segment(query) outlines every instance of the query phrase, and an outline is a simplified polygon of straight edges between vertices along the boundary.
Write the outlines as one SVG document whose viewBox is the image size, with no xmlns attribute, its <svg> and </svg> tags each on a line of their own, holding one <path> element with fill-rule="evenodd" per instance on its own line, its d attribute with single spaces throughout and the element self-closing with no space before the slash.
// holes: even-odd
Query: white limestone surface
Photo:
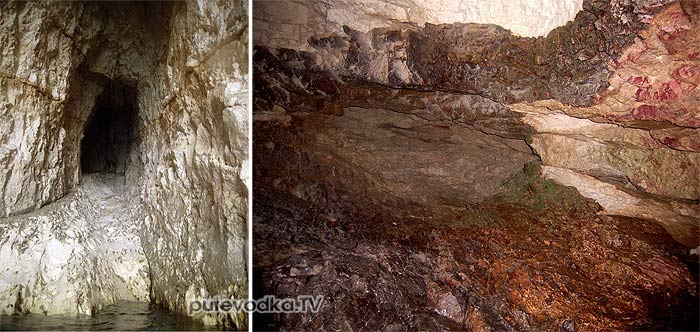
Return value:
<svg viewBox="0 0 700 332">
<path fill-rule="evenodd" d="M 103 89 L 116 82 L 135 89 L 134 100 L 124 101 L 135 106 L 134 139 L 128 152 L 124 188 L 143 249 L 152 279 L 150 300 L 180 313 L 186 313 L 186 290 L 205 288 L 213 295 L 247 298 L 246 229 L 250 180 L 248 146 L 248 8 L 245 0 L 203 0 L 194 2 L 38 2 L 0 1 L 0 112 L 0 219 L 0 240 L 3 244 L 0 277 L 1 304 L 14 306 L 19 294 L 23 295 L 21 308 L 52 313 L 91 313 L 92 305 L 131 297 L 126 293 L 109 285 L 122 283 L 105 277 L 140 270 L 132 266 L 109 263 L 125 257 L 116 253 L 112 259 L 101 251 L 114 248 L 101 246 L 105 237 L 99 227 L 110 229 L 109 202 L 95 196 L 82 198 L 80 154 L 84 128 Z M 230 328 L 245 328 L 245 315 L 218 320 Z M 110 230 L 105 234 L 121 239 Z M 28 250 L 17 250 L 26 243 Z"/>
<path fill-rule="evenodd" d="M 327 33 L 342 33 L 342 26 L 346 25 L 355 30 L 366 32 L 373 28 L 394 26 L 404 23 L 412 23 L 422 26 L 426 23 L 436 24 L 467 23 L 495 24 L 503 27 L 520 36 L 529 37 L 545 36 L 552 30 L 571 21 L 582 8 L 583 0 L 389 0 L 370 0 L 366 1 L 344 0 L 311 1 L 306 0 L 255 0 L 254 5 L 254 43 L 262 45 L 307 50 L 306 40 L 313 35 Z"/>
<path fill-rule="evenodd" d="M 149 301 L 149 268 L 139 239 L 139 227 L 131 214 L 125 195 L 124 177 L 114 175 L 86 175 L 83 179 L 83 184 L 63 198 L 28 214 L 0 219 L 0 257 L 2 277 L 0 281 L 0 314 L 33 313 L 75 315 L 90 315 L 104 306 L 120 300 Z"/>
</svg>

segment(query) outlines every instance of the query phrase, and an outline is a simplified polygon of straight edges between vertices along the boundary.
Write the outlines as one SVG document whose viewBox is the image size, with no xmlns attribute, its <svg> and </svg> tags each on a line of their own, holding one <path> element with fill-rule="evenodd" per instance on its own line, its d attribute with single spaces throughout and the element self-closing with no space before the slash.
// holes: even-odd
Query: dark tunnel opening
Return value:
<svg viewBox="0 0 700 332">
<path fill-rule="evenodd" d="M 82 174 L 95 173 L 106 173 L 125 174 L 128 168 L 132 142 L 135 136 L 135 128 L 137 104 L 137 94 L 135 88 L 118 81 L 113 81 L 106 85 L 103 91 L 97 98 L 91 115 L 87 121 L 81 143 L 81 166 Z"/>
</svg>

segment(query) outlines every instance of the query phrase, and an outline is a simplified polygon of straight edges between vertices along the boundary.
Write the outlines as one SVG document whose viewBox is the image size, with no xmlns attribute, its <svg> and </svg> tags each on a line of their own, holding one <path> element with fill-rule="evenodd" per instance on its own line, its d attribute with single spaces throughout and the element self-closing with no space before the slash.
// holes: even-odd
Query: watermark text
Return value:
<svg viewBox="0 0 700 332">
<path fill-rule="evenodd" d="M 305 295 L 298 296 L 294 298 L 278 298 L 271 295 L 267 295 L 262 298 L 254 300 L 241 300 L 217 297 L 193 300 L 189 302 L 188 313 L 191 316 L 200 313 L 236 313 L 242 311 L 250 313 L 317 313 L 320 309 L 325 298 L 321 295 L 317 296 Z"/>
</svg>

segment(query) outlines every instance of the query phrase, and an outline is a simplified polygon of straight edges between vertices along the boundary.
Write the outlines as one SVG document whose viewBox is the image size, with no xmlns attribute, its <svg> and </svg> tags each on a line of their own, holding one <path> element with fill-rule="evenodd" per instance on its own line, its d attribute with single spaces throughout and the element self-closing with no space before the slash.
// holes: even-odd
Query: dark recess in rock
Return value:
<svg viewBox="0 0 700 332">
<path fill-rule="evenodd" d="M 108 84 L 96 100 L 93 112 L 87 122 L 83 138 L 81 142 L 81 165 L 82 173 L 102 172 L 124 174 L 129 163 L 130 149 L 136 134 L 136 89 L 117 81 Z"/>
</svg>

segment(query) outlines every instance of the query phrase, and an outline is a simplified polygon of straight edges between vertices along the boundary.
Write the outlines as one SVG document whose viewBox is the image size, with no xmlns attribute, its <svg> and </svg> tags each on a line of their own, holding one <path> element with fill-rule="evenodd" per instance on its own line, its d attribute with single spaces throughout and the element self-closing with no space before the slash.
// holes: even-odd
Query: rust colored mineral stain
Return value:
<svg viewBox="0 0 700 332">
<path fill-rule="evenodd" d="M 291 330 L 308 329 L 366 328 L 370 329 L 463 330 L 467 328 L 489 328 L 495 330 L 571 330 L 577 331 L 693 329 L 697 320 L 697 263 L 690 260 L 687 249 L 677 243 L 660 227 L 649 221 L 622 217 L 600 217 L 598 205 L 579 196 L 574 190 L 533 178 L 514 184 L 520 187 L 482 203 L 445 212 L 418 205 L 406 205 L 386 199 L 380 206 L 363 197 L 344 193 L 338 188 L 328 187 L 323 200 L 314 202 L 297 198 L 267 184 L 266 177 L 258 177 L 256 184 L 255 229 L 256 233 L 255 256 L 261 292 L 287 296 L 298 294 L 326 294 L 327 301 L 320 316 L 288 316 L 285 320 L 268 322 L 270 327 L 284 327 Z M 311 274 L 300 276 L 291 272 L 304 269 L 315 270 Z"/>
<path fill-rule="evenodd" d="M 530 162 L 495 195 L 472 197 L 436 180 L 459 172 L 464 187 L 473 186 L 491 169 L 500 165 L 475 162 L 448 174 L 438 172 L 458 159 L 487 160 L 501 153 L 516 156 L 523 152 L 516 147 L 495 152 L 494 146 L 528 139 L 534 130 L 520 121 L 520 115 L 500 103 L 551 99 L 582 108 L 565 107 L 574 116 L 650 130 L 649 147 L 700 151 L 696 139 L 697 50 L 682 45 L 700 45 L 697 32 L 698 2 L 686 1 L 668 6 L 641 2 L 627 6 L 615 1 L 587 1 L 577 19 L 544 38 L 519 38 L 491 25 L 428 25 L 424 28 L 376 29 L 370 32 L 376 50 L 356 42 L 362 33 L 346 29 L 347 37 L 311 41 L 311 46 L 326 47 L 347 56 L 340 67 L 320 67 L 318 54 L 256 47 L 255 112 L 266 115 L 272 108 L 283 111 L 254 124 L 255 204 L 255 294 L 274 294 L 281 297 L 323 293 L 327 299 L 319 315 L 256 316 L 257 328 L 352 330 L 589 331 L 698 330 L 698 259 L 653 220 L 603 215 L 600 206 L 571 189 L 540 178 Z M 387 72 L 385 77 L 369 70 L 373 52 L 390 43 L 389 64 L 406 64 L 409 73 Z M 644 74 L 649 56 L 666 51 L 675 61 L 661 79 Z M 495 139 L 481 145 L 477 134 L 467 143 L 455 143 L 442 129 L 484 132 Z M 399 169 L 386 160 L 384 173 L 371 168 L 381 156 L 406 157 L 413 168 Z M 451 144 L 481 146 L 470 153 L 454 154 L 448 163 L 440 159 Z M 412 155 L 429 141 L 435 154 L 423 160 Z M 631 101 L 612 112 L 606 103 L 616 98 Z M 372 127 L 362 120 L 381 118 L 394 120 Z M 620 98 L 615 76 L 630 89 Z M 432 130 L 416 130 L 415 121 L 427 121 Z M 432 170 L 431 176 L 417 180 L 415 170 Z M 413 150 L 396 143 L 407 138 L 414 139 Z M 291 84 L 290 77 L 301 77 L 302 86 Z M 641 33 L 649 37 L 645 42 L 634 40 Z M 364 151 L 369 146 L 385 150 Z M 406 192 L 399 189 L 417 183 Z"/>
</svg>

